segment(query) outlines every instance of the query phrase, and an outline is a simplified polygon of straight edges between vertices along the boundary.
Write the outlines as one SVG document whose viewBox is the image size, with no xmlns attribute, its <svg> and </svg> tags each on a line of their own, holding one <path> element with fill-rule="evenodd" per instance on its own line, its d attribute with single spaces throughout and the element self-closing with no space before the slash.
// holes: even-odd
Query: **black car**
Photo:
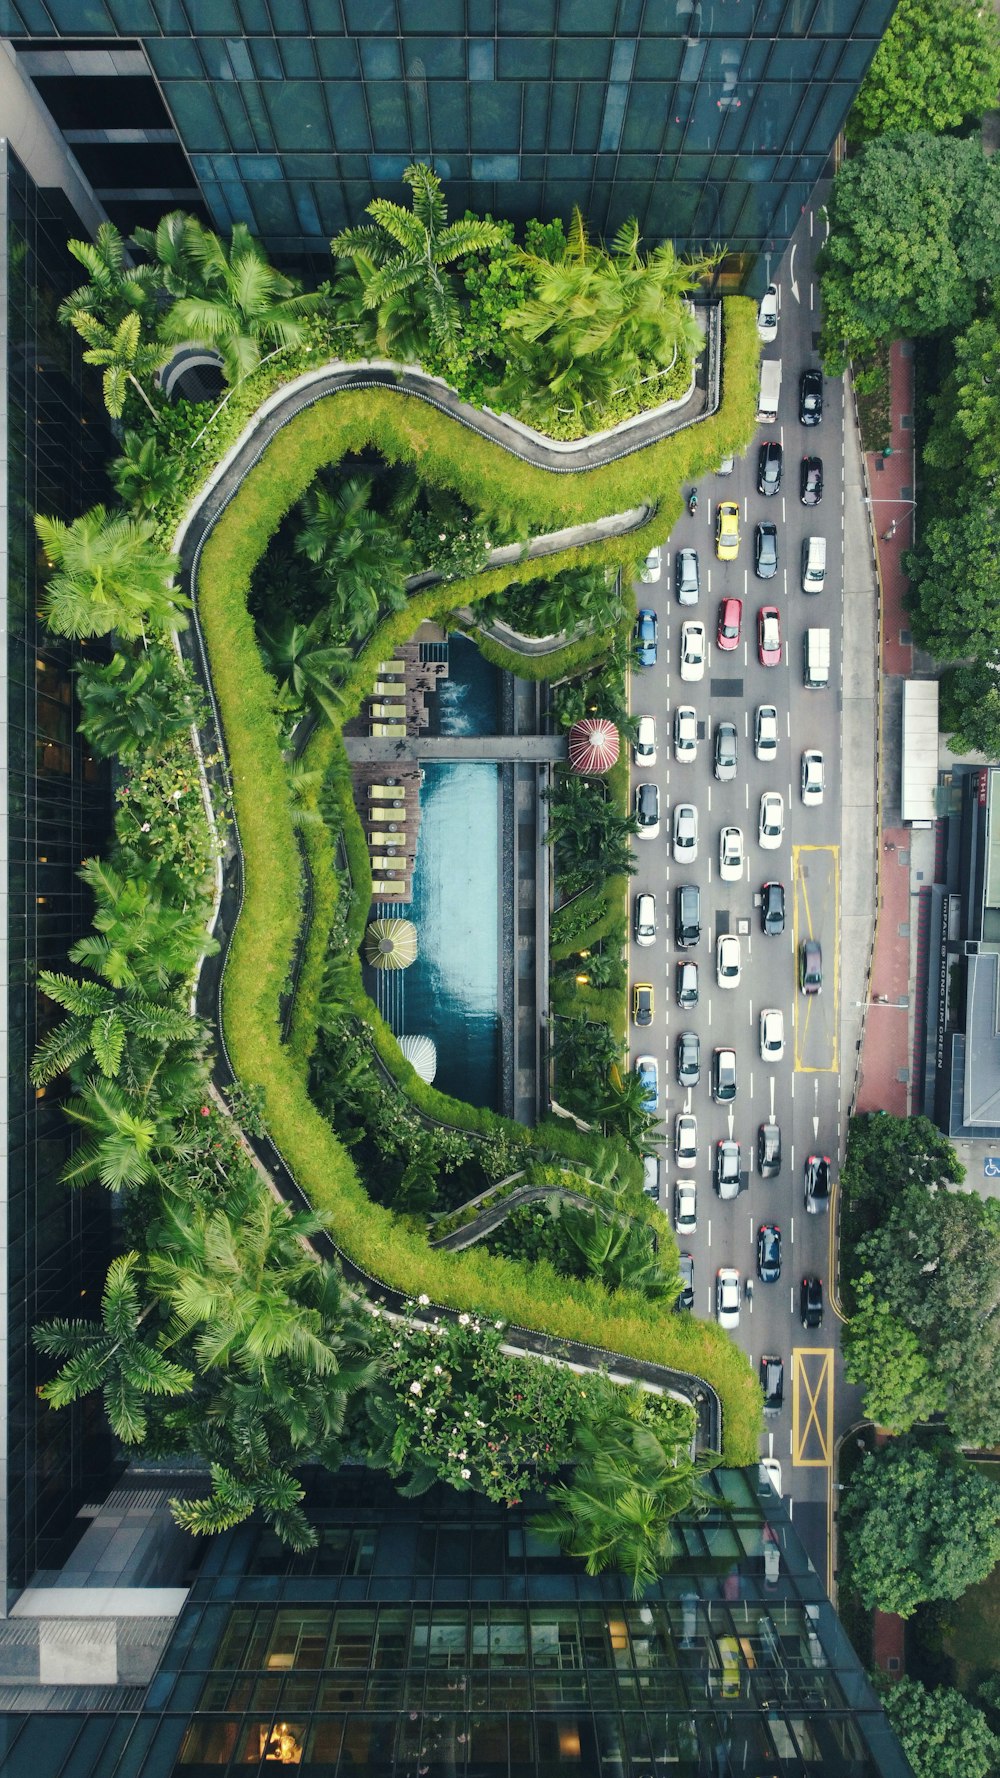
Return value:
<svg viewBox="0 0 1000 1778">
<path fill-rule="evenodd" d="M 738 738 L 736 726 L 733 722 L 726 720 L 718 723 L 715 731 L 714 754 L 714 776 L 721 781 L 730 781 L 735 779 L 738 761 Z"/>
<path fill-rule="evenodd" d="M 821 502 L 823 491 L 823 472 L 821 459 L 815 456 L 803 457 L 800 474 L 800 501 L 805 506 L 815 506 Z"/>
<path fill-rule="evenodd" d="M 777 528 L 772 522 L 762 522 L 755 527 L 754 546 L 755 574 L 759 579 L 768 580 L 776 575 L 778 563 Z"/>
<path fill-rule="evenodd" d="M 676 996 L 678 1006 L 685 1011 L 697 1007 L 699 999 L 698 966 L 692 961 L 681 961 L 677 963 L 676 978 Z"/>
<path fill-rule="evenodd" d="M 761 901 L 761 921 L 763 932 L 770 937 L 783 934 L 785 923 L 785 894 L 783 884 L 770 880 L 763 885 Z"/>
<path fill-rule="evenodd" d="M 759 449 L 757 487 L 760 494 L 767 497 L 777 494 L 780 488 L 783 464 L 783 453 L 781 443 L 772 440 L 761 445 Z"/>
<path fill-rule="evenodd" d="M 737 1074 L 736 1051 L 730 1048 L 716 1048 L 713 1055 L 713 1078 L 712 1087 L 713 1097 L 717 1103 L 730 1103 L 737 1097 Z"/>
<path fill-rule="evenodd" d="M 758 1172 L 762 1178 L 772 1178 L 780 1175 L 782 1158 L 781 1135 L 777 1122 L 769 1121 L 759 1125 L 757 1144 L 757 1158 Z"/>
<path fill-rule="evenodd" d="M 675 895 L 675 942 L 678 949 L 690 948 L 698 944 L 701 938 L 701 911 L 700 888 L 694 884 L 683 884 L 677 887 Z"/>
<path fill-rule="evenodd" d="M 815 1330 L 822 1326 L 824 1309 L 823 1288 L 821 1279 L 815 1275 L 808 1275 L 802 1278 L 800 1289 L 800 1316 L 803 1327 Z"/>
<path fill-rule="evenodd" d="M 823 380 L 821 371 L 812 367 L 801 374 L 799 388 L 799 416 L 801 425 L 811 426 L 819 424 L 822 417 L 823 405 Z"/>
<path fill-rule="evenodd" d="M 817 939 L 804 939 L 800 945 L 799 974 L 801 992 L 808 997 L 822 992 L 823 980 L 822 948 Z"/>
<path fill-rule="evenodd" d="M 762 1356 L 759 1367 L 760 1384 L 764 1395 L 764 1412 L 769 1415 L 778 1413 L 783 1405 L 783 1363 L 779 1356 Z"/>
<path fill-rule="evenodd" d="M 826 1212 L 829 1208 L 831 1180 L 830 1174 L 831 1164 L 829 1156 L 810 1155 L 806 1160 L 804 1174 L 804 1185 L 805 1207 L 807 1213 L 818 1214 Z"/>
<path fill-rule="evenodd" d="M 700 1082 L 700 1039 L 695 1032 L 685 1031 L 680 1034 L 677 1040 L 676 1058 L 677 1080 L 682 1088 L 695 1087 Z"/>
<path fill-rule="evenodd" d="M 693 1257 L 688 1253 L 679 1253 L 679 1266 L 682 1288 L 677 1300 L 676 1306 L 678 1310 L 691 1310 L 694 1305 L 694 1266 Z"/>
<path fill-rule="evenodd" d="M 775 1283 L 779 1281 L 781 1273 L 781 1232 L 779 1226 L 766 1224 L 759 1227 L 757 1242 L 757 1274 L 762 1283 Z"/>
</svg>

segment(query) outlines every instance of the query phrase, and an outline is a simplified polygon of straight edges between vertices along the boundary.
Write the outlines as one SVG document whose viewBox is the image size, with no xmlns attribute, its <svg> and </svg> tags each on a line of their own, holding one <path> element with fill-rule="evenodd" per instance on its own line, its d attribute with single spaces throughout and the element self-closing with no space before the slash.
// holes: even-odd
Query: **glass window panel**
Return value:
<svg viewBox="0 0 1000 1778">
<path fill-rule="evenodd" d="M 357 79 L 360 74 L 357 43 L 353 39 L 330 38 L 319 38 L 315 46 L 321 75 L 326 79 Z"/>
<path fill-rule="evenodd" d="M 573 146 L 576 152 L 596 151 L 601 133 L 606 101 L 605 90 L 593 82 L 580 87 L 574 128 Z"/>
<path fill-rule="evenodd" d="M 203 37 L 201 41 L 201 49 L 206 71 L 211 80 L 232 81 L 234 77 L 233 68 L 224 39 Z M 244 78 L 251 78 L 251 69 L 248 56 L 245 63 Z"/>
<path fill-rule="evenodd" d="M 362 66 L 366 78 L 375 81 L 399 81 L 402 75 L 399 44 L 395 41 L 377 40 L 363 40 L 360 45 Z"/>
<path fill-rule="evenodd" d="M 637 45 L 633 77 L 637 81 L 659 80 L 672 82 L 678 76 L 682 59 L 682 45 L 679 41 L 663 38 L 644 38 Z"/>
<path fill-rule="evenodd" d="M 282 79 L 282 66 L 275 40 L 268 38 L 251 39 L 249 47 L 257 75 L 264 79 Z"/>
<path fill-rule="evenodd" d="M 233 0 L 187 0 L 187 6 L 190 17 L 191 27 L 195 34 L 216 33 L 223 35 L 238 35 L 241 31 L 241 23 Z"/>
<path fill-rule="evenodd" d="M 468 46 L 468 71 L 470 80 L 492 80 L 496 78 L 496 45 L 491 41 L 471 41 Z"/>
<path fill-rule="evenodd" d="M 555 84 L 552 89 L 552 98 L 547 147 L 551 152 L 568 151 L 571 147 L 577 93 L 575 85 L 564 82 Z"/>
<path fill-rule="evenodd" d="M 316 79 L 317 69 L 312 44 L 306 39 L 290 38 L 281 37 L 281 54 L 285 75 L 292 78 Z M 282 14 L 282 30 L 284 33 L 284 18 Z"/>
<path fill-rule="evenodd" d="M 119 31 L 124 35 L 154 35 L 158 33 L 158 23 L 149 0 L 108 0 L 109 10 Z"/>
<path fill-rule="evenodd" d="M 397 24 L 394 0 L 344 0 L 345 19 L 348 33 L 359 36 L 372 33 L 396 34 Z"/>
<path fill-rule="evenodd" d="M 155 73 L 163 80 L 178 78 L 203 79 L 204 69 L 198 46 L 190 39 L 154 38 L 145 45 Z"/>
<path fill-rule="evenodd" d="M 555 75 L 557 79 L 572 80 L 607 80 L 611 47 L 605 40 L 595 39 L 558 40 L 555 45 Z"/>
<path fill-rule="evenodd" d="M 278 157 L 274 155 L 261 154 L 252 156 L 245 155 L 237 157 L 237 165 L 243 178 L 250 182 L 280 181 L 284 176 L 282 164 Z"/>
<path fill-rule="evenodd" d="M 559 0 L 559 29 L 561 33 L 610 36 L 614 34 L 616 23 L 617 0 Z"/>
<path fill-rule="evenodd" d="M 621 148 L 626 151 L 637 149 L 655 152 L 660 146 L 663 137 L 665 105 L 664 95 L 652 85 L 634 84 L 630 87 L 621 139 Z"/>
<path fill-rule="evenodd" d="M 601 151 L 614 151 L 620 147 L 626 107 L 629 94 L 629 86 L 622 84 L 612 84 L 607 87 L 599 144 Z M 581 88 L 581 101 L 586 97 L 588 88 Z"/>
<path fill-rule="evenodd" d="M 225 123 L 228 141 L 227 145 L 236 150 L 255 150 L 257 143 L 244 104 L 244 97 L 248 87 L 237 88 L 232 85 L 219 85 L 214 89 L 216 101 Z"/>
<path fill-rule="evenodd" d="M 554 89 L 541 83 L 531 82 L 522 87 L 522 145 L 524 150 L 544 151 L 549 142 L 548 122 L 549 95 Z"/>
<path fill-rule="evenodd" d="M 484 156 L 471 156 L 471 176 L 475 181 L 490 182 L 504 180 L 515 182 L 518 174 L 519 158 L 516 154 L 496 154 Z M 439 1566 L 439 1572 L 444 1571 Z"/>
<path fill-rule="evenodd" d="M 93 32 L 106 32 L 115 28 L 101 0 L 48 0 L 49 10 L 61 32 L 72 36 Z"/>
<path fill-rule="evenodd" d="M 553 46 L 551 40 L 524 38 L 500 39 L 497 45 L 497 74 L 500 79 L 547 79 L 551 72 Z"/>
<path fill-rule="evenodd" d="M 272 122 L 278 147 L 293 149 L 329 149 L 334 145 L 323 99 L 323 90 L 317 82 L 286 81 L 276 86 L 264 88 L 265 102 Z"/>
<path fill-rule="evenodd" d="M 386 81 L 367 83 L 366 88 L 374 145 L 377 150 L 409 153 L 411 146 L 410 133 L 404 94 L 399 86 Z"/>
<path fill-rule="evenodd" d="M 465 32 L 464 0 L 398 0 L 401 29 L 405 34 L 428 32 L 443 33 L 462 38 Z"/>
<path fill-rule="evenodd" d="M 168 81 L 164 85 L 165 98 L 186 146 L 193 151 L 213 151 L 224 150 L 230 146 L 229 136 L 221 121 L 212 91 L 208 86 L 187 82 L 180 83 Z M 253 147 L 253 143 L 247 142 L 244 146 Z"/>
<path fill-rule="evenodd" d="M 498 32 L 500 36 L 535 35 L 553 34 L 555 29 L 556 0 L 498 0 Z"/>
<path fill-rule="evenodd" d="M 443 37 L 439 38 L 415 37 L 407 40 L 404 49 L 405 68 L 408 75 L 412 73 L 414 63 L 418 61 L 423 64 L 423 72 L 430 78 L 464 79 L 466 74 L 465 49 L 464 39 Z M 471 44 L 470 49 L 470 75 L 471 71 L 471 51 L 478 49 L 492 51 L 492 44 Z M 492 78 L 481 74 L 479 78 Z"/>
<path fill-rule="evenodd" d="M 268 14 L 266 0 L 238 0 L 240 14 L 244 31 L 249 34 L 267 34 L 272 27 Z"/>
<path fill-rule="evenodd" d="M 778 40 L 772 44 L 766 71 L 768 80 L 786 79 L 805 82 L 812 74 L 820 46 L 814 42 Z"/>
<path fill-rule="evenodd" d="M 459 83 L 436 83 L 428 88 L 434 142 L 446 142 L 456 149 L 469 148 L 469 134 L 466 110 L 466 96 L 469 89 Z M 459 214 L 457 207 L 452 200 L 450 206 L 452 214 Z"/>
<path fill-rule="evenodd" d="M 471 148 L 481 150 L 518 150 L 520 143 L 520 95 L 516 88 L 500 84 L 470 86 L 469 97 L 472 122 Z"/>
</svg>

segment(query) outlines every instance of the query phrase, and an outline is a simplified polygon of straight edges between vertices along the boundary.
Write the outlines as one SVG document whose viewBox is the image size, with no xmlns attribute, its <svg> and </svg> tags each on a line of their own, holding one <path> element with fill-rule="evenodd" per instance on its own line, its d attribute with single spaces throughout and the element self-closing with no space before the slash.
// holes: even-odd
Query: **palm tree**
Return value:
<svg viewBox="0 0 1000 1778">
<path fill-rule="evenodd" d="M 258 367 L 265 350 L 297 346 L 305 339 L 304 317 L 321 303 L 321 296 L 296 294 L 295 283 L 270 265 L 260 245 L 243 222 L 234 225 L 229 245 L 193 219 L 184 232 L 184 245 L 197 279 L 191 294 L 179 296 L 165 315 L 161 328 L 162 339 L 175 342 L 199 341 L 218 350 L 227 382 L 237 383 Z"/>
<path fill-rule="evenodd" d="M 188 666 L 183 667 L 170 647 L 154 642 L 137 656 L 129 657 L 117 652 L 109 662 L 83 661 L 78 668 L 77 692 L 84 713 L 80 728 L 97 754 L 103 757 L 117 757 L 127 762 L 154 750 L 173 737 L 183 733 L 202 719 L 203 703 Z"/>
<path fill-rule="evenodd" d="M 692 1459 L 689 1435 L 680 1434 L 670 1443 L 653 1429 L 618 1411 L 580 1428 L 576 1438 L 576 1467 L 572 1481 L 554 1489 L 552 1508 L 533 1519 L 533 1530 L 557 1539 L 564 1552 L 583 1558 L 588 1574 L 595 1575 L 613 1567 L 629 1576 L 636 1599 L 668 1570 L 677 1547 L 672 1527 L 676 1515 L 704 1497 L 698 1477 L 714 1464 L 715 1458 Z"/>
<path fill-rule="evenodd" d="M 132 239 L 151 258 L 152 265 L 143 269 L 156 275 L 156 279 L 171 297 L 188 296 L 198 286 L 199 276 L 191 250 L 191 243 L 200 227 L 197 218 L 182 211 L 173 211 L 160 218 L 155 230 L 139 227 L 134 228 Z"/>
<path fill-rule="evenodd" d="M 66 1360 L 56 1377 L 41 1387 L 38 1394 L 58 1410 L 101 1387 L 108 1419 L 116 1436 L 127 1444 L 140 1444 L 147 1434 L 147 1399 L 183 1395 L 192 1387 L 193 1373 L 142 1337 L 140 1330 L 149 1309 L 141 1310 L 136 1275 L 141 1263 L 138 1253 L 129 1252 L 111 1261 L 102 1296 L 102 1322 L 57 1319 L 33 1328 L 33 1339 L 38 1349 L 47 1356 Z"/>
<path fill-rule="evenodd" d="M 173 1113 L 183 1108 L 180 1103 L 173 1105 L 170 1114 L 161 1108 L 151 1086 L 144 1093 L 127 1093 L 115 1083 L 92 1075 L 64 1108 L 66 1116 L 81 1127 L 89 1136 L 84 1146 L 75 1153 L 59 1177 L 68 1184 L 83 1185 L 98 1179 L 110 1190 L 132 1189 L 147 1182 L 154 1173 L 158 1154 L 175 1151 L 179 1143 L 173 1122 Z"/>
<path fill-rule="evenodd" d="M 200 1031 L 186 1011 L 150 1000 L 140 993 L 119 994 L 99 983 L 81 982 L 61 973 L 41 971 L 38 980 L 39 990 L 69 1014 L 38 1046 L 31 1066 L 31 1078 L 34 1085 L 42 1087 L 89 1054 L 105 1079 L 117 1079 L 122 1072 L 128 1047 L 139 1050 L 129 1057 L 128 1075 L 132 1078 L 150 1067 L 150 1050 L 199 1041 Z"/>
<path fill-rule="evenodd" d="M 412 191 L 412 211 L 382 198 L 373 200 L 366 208 L 374 222 L 345 230 L 330 243 L 334 254 L 352 260 L 363 285 L 363 308 L 378 312 L 380 345 L 416 355 L 425 341 L 445 350 L 453 349 L 458 339 L 460 308 L 454 277 L 446 268 L 465 256 L 505 244 L 503 225 L 476 218 L 447 223 L 447 207 L 438 176 L 424 163 L 406 167 L 402 178 Z"/>
<path fill-rule="evenodd" d="M 681 1291 L 681 1280 L 676 1268 L 669 1272 L 662 1267 L 654 1250 L 649 1229 L 620 1209 L 605 1214 L 597 1205 L 588 1210 L 579 1205 L 564 1203 L 560 1212 L 560 1226 L 581 1257 L 588 1271 L 598 1278 L 608 1290 L 632 1289 L 652 1300 L 675 1300 Z"/>
<path fill-rule="evenodd" d="M 282 1541 L 298 1553 L 315 1547 L 317 1536 L 301 1507 L 306 1489 L 287 1471 L 272 1465 L 260 1466 L 247 1480 L 217 1462 L 210 1463 L 212 1490 L 209 1496 L 191 1500 L 171 1499 L 170 1506 L 175 1523 L 195 1535 L 214 1535 L 244 1522 L 257 1510 Z"/>
<path fill-rule="evenodd" d="M 332 494 L 319 485 L 312 487 L 302 503 L 304 523 L 296 537 L 295 548 L 319 566 L 330 589 L 329 624 L 335 629 L 346 629 L 348 634 L 361 635 L 371 628 L 382 609 L 399 610 L 405 602 L 405 550 L 395 530 L 370 505 L 372 479 L 355 476 L 340 482 Z"/>
<path fill-rule="evenodd" d="M 639 1158 L 654 1140 L 663 1140 L 652 1131 L 656 1121 L 645 1108 L 645 1091 L 636 1072 L 630 1071 L 616 1084 L 612 1080 L 610 1096 L 594 1110 L 593 1117 L 603 1121 L 607 1129 L 620 1137 L 630 1151 Z"/>
<path fill-rule="evenodd" d="M 111 417 L 117 419 L 122 415 L 129 384 L 139 395 L 158 427 L 160 422 L 157 412 L 142 386 L 140 377 L 153 378 L 167 356 L 163 346 L 142 338 L 142 317 L 138 311 L 130 312 L 112 329 L 92 314 L 81 309 L 72 316 L 72 324 L 90 348 L 83 353 L 83 361 L 103 369 L 103 391 L 106 408 Z"/>
<path fill-rule="evenodd" d="M 309 705 L 334 722 L 339 721 L 339 687 L 352 659 L 350 651 L 344 647 L 322 640 L 327 622 L 322 614 L 307 626 L 292 622 L 276 636 L 262 634 L 261 643 L 269 666 L 282 688 L 298 708 Z"/>
<path fill-rule="evenodd" d="M 71 240 L 67 243 L 70 252 L 84 268 L 90 282 L 79 287 L 60 305 L 59 321 L 74 324 L 81 313 L 95 316 L 112 332 L 124 317 L 137 311 L 152 312 L 158 279 L 154 267 L 128 264 L 123 237 L 112 222 L 99 224 L 95 241 Z"/>
<path fill-rule="evenodd" d="M 52 631 L 73 638 L 102 636 L 115 631 L 127 639 L 145 638 L 147 627 L 156 634 L 166 634 L 187 624 L 182 608 L 191 604 L 168 585 L 176 569 L 176 559 L 153 541 L 153 523 L 121 513 L 109 514 L 104 506 L 96 506 L 70 523 L 36 514 L 35 526 L 49 566 L 55 570 L 46 586 L 43 615 Z"/>
<path fill-rule="evenodd" d="M 202 956 L 216 953 L 218 944 L 206 931 L 201 910 L 179 908 L 164 900 L 157 886 L 140 876 L 122 876 L 102 859 L 87 859 L 78 874 L 95 895 L 94 932 L 75 942 L 68 952 L 72 961 L 89 967 L 115 988 L 133 988 L 150 995 L 191 979 Z"/>
<path fill-rule="evenodd" d="M 111 463 L 109 473 L 117 493 L 124 503 L 140 516 L 155 515 L 159 509 L 169 506 L 178 493 L 186 468 L 183 454 L 168 448 L 156 437 L 126 430 L 122 442 L 122 455 Z"/>
</svg>

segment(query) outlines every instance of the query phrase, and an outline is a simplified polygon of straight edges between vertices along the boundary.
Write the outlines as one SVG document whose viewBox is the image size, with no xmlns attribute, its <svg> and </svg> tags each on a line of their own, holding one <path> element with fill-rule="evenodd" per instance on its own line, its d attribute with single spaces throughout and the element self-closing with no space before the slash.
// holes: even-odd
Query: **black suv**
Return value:
<svg viewBox="0 0 1000 1778">
<path fill-rule="evenodd" d="M 755 573 L 757 578 L 764 580 L 772 578 L 776 575 L 778 564 L 777 526 L 769 522 L 762 522 L 755 527 Z"/>
<path fill-rule="evenodd" d="M 683 949 L 691 948 L 699 943 L 701 938 L 701 902 L 699 886 L 691 884 L 683 884 L 677 888 L 675 902 L 675 941 L 678 948 Z"/>
<path fill-rule="evenodd" d="M 677 1040 L 676 1059 L 677 1077 L 679 1085 L 684 1088 L 694 1087 L 700 1082 L 700 1039 L 695 1032 L 685 1031 L 680 1034 Z"/>
<path fill-rule="evenodd" d="M 770 880 L 763 885 L 761 901 L 761 920 L 763 932 L 770 936 L 780 935 L 784 931 L 785 921 L 785 897 L 783 884 Z"/>
<path fill-rule="evenodd" d="M 767 497 L 777 494 L 781 484 L 783 461 L 783 453 L 781 443 L 772 440 L 761 445 L 759 449 L 757 486 L 760 495 Z"/>
<path fill-rule="evenodd" d="M 781 1170 L 782 1153 L 780 1128 L 776 1122 L 769 1121 L 761 1124 L 758 1129 L 757 1150 L 757 1158 L 758 1172 L 763 1179 L 777 1177 Z"/>
<path fill-rule="evenodd" d="M 782 1360 L 775 1356 L 762 1356 L 759 1367 L 760 1384 L 764 1395 L 764 1413 L 770 1415 L 778 1413 L 783 1406 L 783 1387 L 784 1381 Z"/>
<path fill-rule="evenodd" d="M 821 502 L 823 491 L 823 471 L 821 459 L 816 456 L 803 457 L 800 473 L 800 502 L 805 506 L 815 506 Z"/>
<path fill-rule="evenodd" d="M 818 425 L 822 417 L 823 407 L 823 384 L 822 373 L 817 368 L 810 368 L 802 373 L 799 386 L 799 413 L 800 423 L 806 426 Z"/>
<path fill-rule="evenodd" d="M 815 1275 L 808 1275 L 802 1278 L 800 1289 L 800 1316 L 803 1327 L 816 1330 L 822 1326 L 824 1309 L 823 1288 L 821 1279 Z"/>
</svg>

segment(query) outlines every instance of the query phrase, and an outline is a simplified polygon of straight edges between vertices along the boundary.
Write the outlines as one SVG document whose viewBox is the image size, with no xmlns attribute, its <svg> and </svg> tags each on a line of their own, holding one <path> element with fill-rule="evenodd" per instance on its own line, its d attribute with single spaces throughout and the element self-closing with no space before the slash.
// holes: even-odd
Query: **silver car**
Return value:
<svg viewBox="0 0 1000 1778">
<path fill-rule="evenodd" d="M 696 807 L 689 803 L 675 804 L 673 813 L 672 838 L 673 855 L 675 862 L 683 864 L 692 864 L 697 860 L 698 846 L 698 815 Z"/>
<path fill-rule="evenodd" d="M 698 727 L 696 710 L 691 706 L 681 705 L 674 710 L 674 745 L 675 757 L 679 763 L 694 763 L 697 751 Z"/>
</svg>

